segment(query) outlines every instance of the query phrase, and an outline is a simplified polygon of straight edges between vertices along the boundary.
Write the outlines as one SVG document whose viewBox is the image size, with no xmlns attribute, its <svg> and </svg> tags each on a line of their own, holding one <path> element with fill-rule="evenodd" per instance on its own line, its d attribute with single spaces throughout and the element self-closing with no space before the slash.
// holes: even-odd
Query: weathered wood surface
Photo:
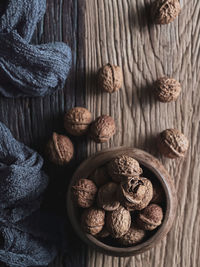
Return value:
<svg viewBox="0 0 200 267">
<path fill-rule="evenodd" d="M 200 96 L 199 91 L 200 81 L 199 77 L 200 67 L 200 21 L 199 17 L 200 7 L 200 1 L 196 0 L 191 1 L 181 0 L 182 10 L 181 15 L 171 25 L 159 26 L 152 25 L 149 15 L 149 6 L 152 0 L 48 0 L 47 12 L 44 20 L 39 26 L 35 36 L 36 43 L 62 40 L 68 43 L 72 47 L 74 60 L 70 78 L 67 82 L 65 89 L 45 98 L 11 100 L 0 97 L 0 118 L 13 132 L 16 137 L 37 150 L 43 154 L 44 145 L 53 130 L 63 132 L 62 118 L 65 110 L 76 105 L 83 105 L 90 109 L 95 116 L 102 114 L 109 114 L 115 118 L 118 130 L 115 136 L 108 144 L 98 145 L 85 139 L 76 141 L 77 154 L 75 159 L 79 161 L 103 148 L 127 145 L 146 150 L 159 158 L 155 144 L 155 137 L 157 133 L 169 127 L 179 128 L 190 139 L 190 148 L 186 158 L 179 160 L 169 160 L 160 158 L 174 179 L 178 192 L 179 203 L 176 221 L 166 239 L 150 251 L 138 256 L 129 258 L 119 258 L 106 256 L 91 249 L 86 250 L 80 241 L 70 237 L 71 250 L 62 254 L 49 266 L 54 267 L 82 266 L 95 267 L 113 266 L 128 267 L 195 267 L 200 266 L 200 200 L 199 196 L 200 188 L 199 182 L 200 172 L 200 142 Z M 112 95 L 101 92 L 97 87 L 95 76 L 97 69 L 107 62 L 119 64 L 123 68 L 124 80 L 124 85 L 121 91 Z M 163 104 L 156 101 L 150 90 L 152 82 L 161 75 L 171 75 L 182 83 L 182 94 L 176 103 Z M 52 203 L 53 207 L 64 200 L 64 189 L 60 190 L 66 183 L 65 170 L 55 169 L 51 167 L 49 172 L 54 180 L 53 186 L 59 191 L 56 195 L 59 200 Z M 64 212 L 64 205 L 60 205 L 60 213 Z"/>
</svg>

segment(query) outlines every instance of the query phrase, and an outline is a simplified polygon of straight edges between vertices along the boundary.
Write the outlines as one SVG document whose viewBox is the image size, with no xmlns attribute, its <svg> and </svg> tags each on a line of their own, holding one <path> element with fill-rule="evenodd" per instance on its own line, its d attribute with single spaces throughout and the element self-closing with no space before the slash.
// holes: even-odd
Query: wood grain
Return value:
<svg viewBox="0 0 200 267">
<path fill-rule="evenodd" d="M 64 89 L 43 98 L 35 98 L 7 99 L 0 96 L 0 121 L 4 122 L 11 130 L 15 137 L 38 151 L 44 156 L 44 149 L 47 142 L 53 131 L 64 133 L 63 124 L 63 116 L 66 110 L 76 105 L 84 105 L 85 101 L 84 94 L 85 96 L 84 53 L 85 53 L 83 44 L 84 24 L 85 1 L 71 0 L 47 0 L 47 9 L 46 14 L 43 20 L 38 26 L 33 39 L 32 43 L 37 44 L 58 41 L 64 41 L 72 48 L 73 63 L 70 75 L 67 81 Z M 46 201 L 44 204 L 44 208 L 48 209 L 65 220 L 66 218 L 65 195 L 70 177 L 75 168 L 86 156 L 86 152 L 85 139 L 76 142 L 75 146 L 78 147 L 74 160 L 70 166 L 64 169 L 57 168 L 46 162 L 46 170 L 50 177 L 50 185 L 47 192 Z M 50 266 L 81 266 L 85 266 L 85 246 L 78 239 L 72 230 L 68 221 L 66 222 L 67 234 L 62 237 L 69 240 L 67 250 L 60 254 L 57 258 Z M 2 263 L 0 266 L 5 266 Z"/>
<path fill-rule="evenodd" d="M 165 240 L 148 252 L 132 258 L 115 258 L 103 255 L 91 249 L 88 250 L 87 261 L 87 266 L 94 267 L 112 266 L 141 267 L 145 266 L 160 267 L 179 267 L 200 266 L 200 237 L 199 233 L 200 213 L 199 208 L 200 200 L 199 195 L 200 189 L 199 180 L 200 174 L 199 159 L 200 145 L 199 141 L 200 133 L 199 123 L 200 117 L 200 96 L 198 91 L 200 83 L 199 75 L 200 65 L 200 40 L 199 36 L 200 26 L 199 14 L 200 10 L 200 4 L 198 0 L 189 1 L 181 0 L 182 10 L 181 15 L 172 24 L 163 26 L 156 26 L 151 23 L 149 11 L 150 0 L 133 1 L 129 0 L 87 0 L 85 20 L 86 24 L 86 51 L 87 89 L 86 101 L 87 106 L 96 116 L 102 114 L 109 114 L 115 118 L 118 130 L 112 141 L 104 145 L 95 145 L 92 141 L 88 146 L 88 155 L 105 147 L 112 147 L 120 145 L 127 145 L 146 150 L 160 158 L 155 145 L 155 137 L 157 133 L 167 128 L 178 128 L 190 139 L 190 148 L 186 158 L 178 160 L 171 160 L 161 159 L 174 179 L 178 192 L 179 203 L 176 221 L 172 229 Z M 122 66 L 124 77 L 124 86 L 120 92 L 110 95 L 99 91 L 95 83 L 95 79 L 91 79 L 98 68 L 108 62 Z M 164 104 L 157 102 L 151 92 L 151 86 L 154 79 L 164 75 L 172 76 L 182 83 L 182 94 L 176 103 Z"/>
<path fill-rule="evenodd" d="M 198 90 L 200 85 L 200 37 L 199 0 L 181 0 L 182 10 L 181 15 L 171 25 L 159 26 L 152 25 L 149 15 L 150 0 L 51 0 L 47 0 L 47 11 L 44 19 L 39 25 L 34 38 L 33 43 L 49 42 L 63 40 L 71 46 L 73 53 L 73 65 L 70 77 L 67 82 L 65 89 L 45 98 L 27 99 L 7 99 L 0 96 L 0 120 L 10 128 L 16 137 L 37 150 L 43 154 L 45 143 L 53 131 L 63 132 L 62 118 L 64 111 L 75 105 L 86 106 L 96 115 L 109 114 L 115 118 L 118 132 L 108 144 L 98 145 L 90 141 L 73 139 L 76 144 L 76 156 L 71 168 L 63 170 L 47 165 L 53 184 L 49 193 L 55 192 L 59 202 L 51 203 L 55 208 L 60 203 L 58 212 L 64 215 L 64 196 L 66 185 L 70 175 L 66 178 L 66 173 L 71 173 L 77 164 L 86 157 L 106 147 L 115 147 L 121 145 L 133 146 L 147 151 L 160 158 L 155 145 L 155 137 L 157 133 L 169 127 L 179 128 L 190 139 L 190 148 L 186 158 L 179 160 L 167 160 L 162 158 L 163 163 L 175 181 L 178 192 L 179 203 L 176 221 L 167 238 L 150 251 L 135 257 L 127 258 L 108 257 L 89 248 L 85 259 L 85 246 L 78 240 L 74 239 L 73 234 L 69 237 L 71 249 L 61 254 L 50 266 L 55 267 L 81 266 L 96 267 L 112 266 L 125 267 L 195 267 L 200 266 L 200 210 L 200 186 L 199 182 L 200 172 L 199 164 L 200 160 L 200 95 Z M 108 62 L 118 64 L 123 67 L 124 85 L 121 91 L 112 95 L 101 92 L 96 85 L 96 71 L 103 64 Z M 151 83 L 161 75 L 171 75 L 182 83 L 182 94 L 176 103 L 164 104 L 156 102 L 151 92 Z"/>
</svg>

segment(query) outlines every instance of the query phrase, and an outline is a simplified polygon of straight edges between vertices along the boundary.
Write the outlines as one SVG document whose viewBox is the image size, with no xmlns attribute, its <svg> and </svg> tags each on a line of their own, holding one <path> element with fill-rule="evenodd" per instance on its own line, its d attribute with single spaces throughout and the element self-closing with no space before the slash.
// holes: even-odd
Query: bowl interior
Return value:
<svg viewBox="0 0 200 267">
<path fill-rule="evenodd" d="M 166 234 L 169 230 L 172 224 L 175 206 L 175 196 L 176 196 L 174 187 L 170 177 L 160 162 L 147 153 L 143 151 L 134 149 L 126 148 L 125 150 L 121 148 L 121 149 L 104 152 L 102 152 L 90 158 L 83 163 L 78 169 L 74 175 L 68 190 L 67 200 L 67 204 L 69 217 L 76 232 L 82 240 L 98 249 L 107 254 L 118 256 L 125 256 L 134 255 L 142 252 L 148 249 L 157 242 L 161 240 Z M 80 219 L 81 209 L 77 208 L 74 204 L 72 200 L 71 193 L 71 186 L 75 184 L 78 179 L 83 178 L 88 178 L 89 176 L 94 170 L 110 161 L 113 158 L 121 154 L 125 153 L 129 155 L 138 160 L 143 170 L 143 177 L 149 178 L 153 183 L 157 183 L 162 187 L 164 194 L 164 199 L 162 207 L 164 212 L 164 216 L 163 220 L 162 225 L 153 231 L 149 231 L 145 240 L 141 243 L 137 245 L 129 247 L 124 247 L 118 244 L 115 240 L 110 237 L 102 239 L 98 239 L 91 235 L 83 232 L 80 225 Z"/>
</svg>

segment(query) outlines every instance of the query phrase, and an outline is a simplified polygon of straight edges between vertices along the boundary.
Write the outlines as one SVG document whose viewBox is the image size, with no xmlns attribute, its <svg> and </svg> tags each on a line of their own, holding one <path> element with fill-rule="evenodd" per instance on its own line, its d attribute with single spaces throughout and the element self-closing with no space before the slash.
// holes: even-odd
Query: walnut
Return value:
<svg viewBox="0 0 200 267">
<path fill-rule="evenodd" d="M 66 113 L 64 117 L 64 126 L 67 132 L 72 135 L 77 136 L 79 136 L 83 135 L 88 131 L 90 123 L 92 122 L 92 113 L 85 108 L 81 107 L 76 107 L 74 108 L 73 108 Z"/>
<path fill-rule="evenodd" d="M 105 211 L 101 209 L 95 208 L 91 208 L 84 210 L 84 211 L 81 218 L 81 222 L 82 228 L 85 232 L 90 234 L 92 235 L 96 235 L 101 232 L 105 223 Z"/>
<path fill-rule="evenodd" d="M 104 166 L 101 166 L 93 172 L 92 173 L 89 177 L 97 186 L 101 186 L 107 183 L 111 180 L 107 172 L 107 170 L 106 166 L 102 165 Z"/>
<path fill-rule="evenodd" d="M 118 91 L 122 86 L 123 80 L 123 76 L 121 68 L 118 66 L 112 65 L 108 63 L 108 64 L 101 68 L 98 73 L 98 81 L 99 87 L 103 89 L 107 92 L 112 93 Z"/>
<path fill-rule="evenodd" d="M 153 196 L 153 189 L 151 181 L 146 178 L 141 177 L 143 178 L 135 178 L 129 179 L 125 181 L 120 184 L 118 192 L 119 199 L 122 205 L 129 210 L 140 210 L 146 207 L 150 202 Z"/>
<path fill-rule="evenodd" d="M 167 103 L 168 102 L 176 101 L 181 91 L 181 86 L 179 82 L 172 78 L 166 77 L 161 77 L 163 78 L 159 78 L 155 83 L 154 90 L 155 90 L 155 94 L 157 98 L 159 101 Z"/>
<path fill-rule="evenodd" d="M 138 161 L 137 161 L 131 157 L 126 155 L 121 155 L 111 160 L 108 164 L 108 172 L 112 178 L 114 182 L 120 182 L 124 180 L 127 180 L 128 177 L 138 177 L 141 173 L 142 175 L 142 169 L 141 169 L 139 164 Z"/>
<path fill-rule="evenodd" d="M 93 205 L 97 191 L 97 187 L 96 186 L 91 180 L 87 179 L 79 179 L 73 187 L 72 185 L 72 188 L 73 198 L 75 202 L 79 207 L 86 208 L 90 207 Z"/>
<path fill-rule="evenodd" d="M 189 145 L 189 143 L 187 139 L 181 132 L 176 129 L 167 129 L 159 134 L 158 139 L 158 147 L 160 151 L 163 155 L 167 157 L 172 158 L 184 157 L 185 154 L 188 149 Z"/>
<path fill-rule="evenodd" d="M 179 0 L 155 0 L 152 6 L 152 17 L 154 20 L 156 24 L 167 24 L 173 21 L 179 14 L 181 10 L 181 8 Z"/>
<path fill-rule="evenodd" d="M 118 185 L 115 183 L 111 182 L 106 184 L 101 187 L 100 188 L 98 192 L 97 201 L 99 207 L 102 208 L 107 211 L 112 211 L 117 209 L 118 207 L 119 209 L 120 204 L 117 198 L 117 191 Z"/>
<path fill-rule="evenodd" d="M 124 208 L 125 207 L 120 206 L 118 209 L 107 213 L 106 220 L 106 227 L 109 233 L 115 238 L 119 238 L 127 233 L 130 227 L 131 223 L 131 216 L 129 211 Z"/>
<path fill-rule="evenodd" d="M 93 140 L 98 143 L 101 143 L 106 142 L 114 135 L 116 130 L 115 125 L 114 119 L 112 117 L 105 115 L 103 115 L 99 117 L 91 124 L 90 131 L 90 135 Z"/>
<path fill-rule="evenodd" d="M 59 165 L 64 165 L 70 162 L 70 161 L 73 157 L 74 153 L 74 147 L 72 143 L 68 137 L 63 135 L 60 135 L 56 133 L 53 133 L 53 135 L 51 139 L 49 141 L 46 148 L 46 152 L 47 156 L 51 162 L 52 162 Z"/>
<path fill-rule="evenodd" d="M 135 245 L 139 243 L 143 240 L 145 236 L 145 232 L 144 230 L 139 228 L 136 226 L 132 225 L 126 234 L 124 235 L 118 240 L 122 245 L 129 246 Z"/>
<path fill-rule="evenodd" d="M 159 225 L 161 225 L 163 218 L 163 212 L 161 207 L 156 204 L 151 204 L 144 209 L 145 210 L 140 211 L 140 212 L 137 219 L 138 227 L 139 225 L 142 229 L 151 231 L 152 230 L 156 229 Z"/>
</svg>

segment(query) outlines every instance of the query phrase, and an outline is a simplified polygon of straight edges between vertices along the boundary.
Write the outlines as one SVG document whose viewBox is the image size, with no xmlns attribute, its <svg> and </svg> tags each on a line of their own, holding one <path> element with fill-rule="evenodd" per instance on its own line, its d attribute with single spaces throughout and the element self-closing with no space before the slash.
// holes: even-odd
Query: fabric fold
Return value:
<svg viewBox="0 0 200 267">
<path fill-rule="evenodd" d="M 11 266 L 37 266 L 46 265 L 53 260 L 57 252 L 56 245 L 56 240 L 61 234 L 62 229 L 59 229 L 60 222 L 51 223 L 56 220 L 52 218 L 50 214 L 43 214 L 40 209 L 43 194 L 48 184 L 48 178 L 42 170 L 43 160 L 39 154 L 16 140 L 6 126 L 0 122 L 0 210 L 0 228 L 1 238 L 0 255 L 0 260 Z"/>
<path fill-rule="evenodd" d="M 0 83 L 0 93 L 7 97 L 13 97 L 30 96 L 35 97 L 53 93 L 55 91 L 63 88 L 71 66 L 72 57 L 71 54 L 71 49 L 64 43 L 59 42 L 37 45 L 33 45 L 29 43 L 35 30 L 37 23 L 43 18 L 46 8 L 46 0 L 10 0 L 5 8 L 5 12 L 3 13 L 3 5 L 0 6 L 0 14 L 3 14 L 0 19 L 0 74 L 1 78 Z"/>
</svg>

